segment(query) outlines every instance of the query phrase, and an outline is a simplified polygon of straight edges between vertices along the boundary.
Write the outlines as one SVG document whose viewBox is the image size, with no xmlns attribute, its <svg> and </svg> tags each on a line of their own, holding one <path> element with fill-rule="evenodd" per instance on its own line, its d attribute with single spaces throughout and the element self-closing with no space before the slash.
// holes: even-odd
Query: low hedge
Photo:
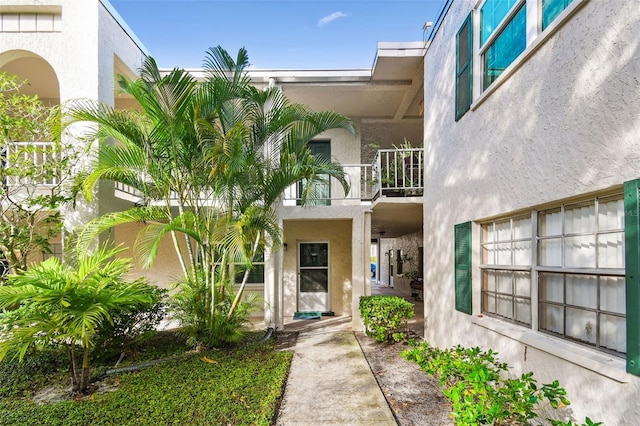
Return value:
<svg viewBox="0 0 640 426">
<path fill-rule="evenodd" d="M 413 304 L 397 296 L 361 296 L 359 304 L 360 313 L 364 323 L 366 336 L 373 337 L 379 342 L 388 341 L 402 341 L 407 339 L 407 321 L 415 315 Z"/>
</svg>

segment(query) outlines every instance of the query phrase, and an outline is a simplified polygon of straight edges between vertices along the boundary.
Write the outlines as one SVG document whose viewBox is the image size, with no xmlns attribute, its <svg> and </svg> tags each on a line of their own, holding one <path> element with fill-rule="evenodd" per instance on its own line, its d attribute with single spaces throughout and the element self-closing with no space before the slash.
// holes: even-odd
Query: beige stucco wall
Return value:
<svg viewBox="0 0 640 426">
<path fill-rule="evenodd" d="M 584 368 L 588 361 L 597 358 L 593 350 L 539 335 L 535 332 L 522 333 L 523 327 L 510 326 L 501 334 L 474 323 L 494 324 L 497 320 L 476 318 L 480 311 L 480 285 L 477 228 L 474 237 L 473 317 L 454 310 L 453 224 L 481 219 L 609 188 L 619 188 L 623 181 L 639 177 L 638 148 L 640 144 L 640 9 L 636 0 L 593 0 L 584 2 L 581 8 L 495 91 L 455 123 L 454 118 L 455 35 L 477 0 L 454 1 L 425 57 L 425 153 L 426 171 L 424 213 L 425 279 L 425 335 L 431 343 L 445 347 L 457 344 L 490 347 L 500 352 L 500 359 L 514 366 L 514 374 L 531 369 L 542 383 L 557 379 L 566 387 L 576 417 L 583 422 L 585 416 L 611 424 L 636 424 L 640 410 L 640 379 L 625 373 L 621 363 L 606 355 Z M 553 355 L 543 342 L 567 349 L 569 361 Z M 604 374 L 595 372 L 608 364 L 616 365 Z"/>
<path fill-rule="evenodd" d="M 352 221 L 348 220 L 289 220 L 284 222 L 283 227 L 287 249 L 283 254 L 283 313 L 285 318 L 291 318 L 297 309 L 297 279 L 298 257 L 297 246 L 299 242 L 328 242 L 330 257 L 329 261 L 330 285 L 330 309 L 337 315 L 351 316 L 352 303 Z"/>
</svg>

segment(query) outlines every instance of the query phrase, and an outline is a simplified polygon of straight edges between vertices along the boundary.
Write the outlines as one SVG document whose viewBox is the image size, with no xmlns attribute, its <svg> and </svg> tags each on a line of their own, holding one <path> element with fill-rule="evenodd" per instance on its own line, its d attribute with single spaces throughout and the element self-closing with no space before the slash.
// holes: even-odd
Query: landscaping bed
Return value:
<svg viewBox="0 0 640 426">
<path fill-rule="evenodd" d="M 250 425 L 269 425 L 272 421 L 281 397 L 292 356 L 290 352 L 276 350 L 275 341 L 259 342 L 256 334 L 253 340 L 237 348 L 192 353 L 186 346 L 176 347 L 162 354 L 171 358 L 167 361 L 136 371 L 104 377 L 104 371 L 114 365 L 95 365 L 100 380 L 93 380 L 91 390 L 95 392 L 84 397 L 72 399 L 68 388 L 69 377 L 62 369 L 65 365 L 64 353 L 48 352 L 40 358 L 34 357 L 24 366 L 6 360 L 0 364 L 0 425 L 160 425 L 169 424 L 192 425 L 217 424 Z M 55 389 L 63 389 L 63 399 L 56 402 L 42 402 L 48 400 L 34 397 L 42 394 L 56 394 Z M 140 351 L 130 356 L 137 363 L 150 358 L 141 347 Z M 146 348 L 149 355 L 156 356 L 160 351 L 152 339 Z"/>
</svg>

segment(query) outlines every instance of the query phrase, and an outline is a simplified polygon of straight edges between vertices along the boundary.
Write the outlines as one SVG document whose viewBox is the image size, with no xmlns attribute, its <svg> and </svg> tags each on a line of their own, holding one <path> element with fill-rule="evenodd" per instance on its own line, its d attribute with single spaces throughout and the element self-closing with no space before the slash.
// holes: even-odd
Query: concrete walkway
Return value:
<svg viewBox="0 0 640 426">
<path fill-rule="evenodd" d="M 278 416 L 277 425 L 289 426 L 300 425 L 398 425 L 360 347 L 351 329 L 351 317 L 324 317 L 320 320 L 286 320 L 284 330 L 289 331 L 298 331 L 299 333 L 281 407 Z M 416 316 L 409 321 L 409 328 L 419 335 L 423 336 L 423 303 L 397 291 L 391 287 L 374 283 L 372 287 L 372 294 L 400 296 L 414 304 Z"/>
<path fill-rule="evenodd" d="M 395 419 L 351 330 L 351 317 L 337 317 L 313 321 L 300 321 L 301 330 L 296 345 L 277 424 L 286 426 L 293 425 L 397 425 Z M 287 331 L 293 327 L 286 327 Z"/>
</svg>

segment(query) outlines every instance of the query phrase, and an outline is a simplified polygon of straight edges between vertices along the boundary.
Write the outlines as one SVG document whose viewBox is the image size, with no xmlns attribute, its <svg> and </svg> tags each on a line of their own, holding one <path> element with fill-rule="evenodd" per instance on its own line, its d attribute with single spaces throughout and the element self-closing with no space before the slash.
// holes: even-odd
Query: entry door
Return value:
<svg viewBox="0 0 640 426">
<path fill-rule="evenodd" d="M 298 311 L 303 312 L 326 312 L 330 311 L 329 286 L 329 245 L 325 242 L 316 242 L 314 243 L 299 243 L 299 268 L 298 275 L 299 279 L 298 298 Z"/>
</svg>

